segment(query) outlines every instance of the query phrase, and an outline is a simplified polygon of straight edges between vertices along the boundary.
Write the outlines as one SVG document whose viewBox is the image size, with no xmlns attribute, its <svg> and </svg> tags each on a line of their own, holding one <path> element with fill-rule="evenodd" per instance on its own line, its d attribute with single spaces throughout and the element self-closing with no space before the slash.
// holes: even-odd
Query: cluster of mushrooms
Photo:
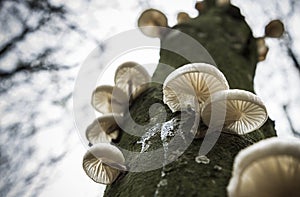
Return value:
<svg viewBox="0 0 300 197">
<path fill-rule="evenodd" d="M 144 11 L 141 15 L 138 20 L 138 26 L 145 35 L 151 37 L 155 37 L 162 38 L 167 34 L 166 30 L 160 27 L 169 27 L 167 18 L 161 11 L 154 9 L 149 9 Z M 266 38 L 279 38 L 283 35 L 284 31 L 284 25 L 280 20 L 276 19 L 268 23 L 265 28 L 265 36 L 256 38 L 257 49 L 258 57 L 258 61 L 265 61 L 269 49 L 265 41 Z M 183 12 L 179 12 L 177 16 L 177 24 L 186 23 L 192 19 L 187 13 Z M 200 1 L 196 3 L 195 8 L 201 13 L 206 12 L 206 6 L 205 1 Z M 216 0 L 216 7 L 225 7 L 230 5 L 230 0 Z"/>
<path fill-rule="evenodd" d="M 147 89 L 150 81 L 150 77 L 146 70 L 140 65 L 134 62 L 127 62 L 120 65 L 116 71 L 114 79 L 115 86 L 103 85 L 99 86 L 93 91 L 92 96 L 91 103 L 95 110 L 103 114 L 89 125 L 86 130 L 86 137 L 92 147 L 88 151 L 84 156 L 83 161 L 83 168 L 87 175 L 95 182 L 103 184 L 110 184 L 115 181 L 121 172 L 126 170 L 125 159 L 121 151 L 115 146 L 111 142 L 118 139 L 121 125 L 125 111 L 133 101 L 136 98 Z"/>
<path fill-rule="evenodd" d="M 268 115 L 265 106 L 259 97 L 252 93 L 244 90 L 234 89 L 230 89 L 227 81 L 222 72 L 212 65 L 204 63 L 190 63 L 192 64 L 187 64 L 173 71 L 165 80 L 163 86 L 163 102 L 168 105 L 172 112 L 183 111 L 190 109 L 200 114 L 202 121 L 208 126 L 218 127 L 235 134 L 242 135 L 255 130 L 261 127 L 267 119 Z M 222 114 L 224 115 L 219 121 L 218 117 L 212 120 L 212 113 Z"/>
<path fill-rule="evenodd" d="M 238 134 L 243 134 L 248 133 L 260 127 L 267 120 L 267 114 L 265 106 L 259 98 L 252 93 L 242 90 L 230 90 L 227 82 L 223 74 L 213 66 L 201 63 L 184 65 L 172 73 L 168 76 L 164 83 L 164 101 L 173 112 L 191 108 L 201 114 L 201 119 L 206 125 L 210 125 L 212 110 L 224 109 L 220 113 L 226 111 L 224 120 L 219 123 L 214 121 L 215 125 L 222 124 L 223 130 Z M 274 137 L 274 138 L 263 140 L 241 151 L 235 159 L 231 180 L 227 188 L 228 196 L 233 197 L 261 196 L 280 197 L 288 195 L 291 196 L 300 196 L 300 142 L 294 139 L 287 140 Z M 161 12 L 154 9 L 150 9 L 143 12 L 139 19 L 138 24 L 144 34 L 148 36 L 161 38 L 165 36 L 166 32 L 162 32 L 161 28 L 157 28 L 157 26 L 168 27 L 167 17 Z M 265 26 L 265 36 L 256 39 L 258 57 L 258 61 L 264 61 L 269 50 L 265 42 L 265 38 L 280 38 L 284 32 L 284 24 L 279 20 L 274 20 Z M 191 19 L 187 13 L 179 12 L 177 18 L 178 24 L 187 22 Z M 204 13 L 206 9 L 205 1 L 198 1 L 195 7 L 200 13 Z M 230 0 L 216 0 L 216 6 L 222 7 L 230 5 Z"/>
<path fill-rule="evenodd" d="M 265 107 L 261 100 L 253 93 L 243 90 L 230 90 L 225 77 L 217 68 L 211 65 L 203 63 L 192 63 L 183 66 L 171 73 L 166 79 L 163 86 L 163 96 L 164 101 L 173 112 L 178 111 L 183 111 L 190 108 L 200 115 L 204 123 L 208 126 L 214 125 L 218 128 L 222 127 L 227 132 L 240 135 L 248 133 L 257 129 L 264 124 L 267 119 L 267 112 Z M 233 168 L 232 177 L 227 187 L 228 197 L 250 197 L 255 196 L 280 197 L 288 195 L 293 197 L 300 196 L 300 141 L 297 139 L 292 139 L 286 140 L 275 137 L 269 139 L 263 140 L 239 152 L 235 159 Z M 216 114 L 225 113 L 224 119 L 218 121 L 218 119 L 211 120 L 212 116 L 212 110 L 216 110 Z M 213 120 L 213 124 L 209 123 Z"/>
<path fill-rule="evenodd" d="M 236 89 L 230 89 L 225 76 L 215 66 L 204 63 L 193 63 L 182 66 L 171 73 L 163 83 L 163 100 L 173 112 L 191 109 L 200 115 L 202 122 L 208 126 L 215 126 L 225 132 L 241 135 L 251 132 L 261 127 L 267 119 L 268 115 L 265 106 L 259 97 L 248 91 Z M 146 70 L 136 62 L 126 62 L 117 68 L 114 80 L 116 86 L 101 85 L 93 92 L 91 104 L 97 111 L 103 114 L 86 128 L 86 137 L 90 143 L 91 147 L 83 157 L 83 168 L 86 173 L 93 181 L 103 184 L 111 184 L 117 179 L 121 172 L 126 170 L 125 159 L 121 151 L 111 143 L 119 138 L 120 127 L 126 109 L 142 92 L 146 90 L 151 79 Z M 241 151 L 235 158 L 232 175 L 227 191 L 230 197 L 251 196 L 300 196 L 300 142 L 294 139 L 285 140 L 274 138 L 263 140 Z M 154 9 L 148 9 L 142 13 L 138 21 L 138 25 L 143 33 L 148 36 L 161 38 L 167 33 L 157 26 L 168 27 L 167 17 L 161 12 Z M 280 38 L 285 30 L 280 20 L 273 20 L 265 27 L 265 36 L 257 39 L 258 60 L 263 61 L 266 57 L 268 49 L 265 43 L 265 38 Z M 177 18 L 178 24 L 192 20 L 187 13 L 179 12 Z M 205 1 L 198 1 L 195 7 L 200 13 L 205 11 Z M 216 0 L 216 6 L 222 7 L 230 4 L 230 0 Z M 220 120 L 211 118 L 213 113 L 225 114 Z M 194 137 L 203 137 L 203 135 L 196 135 Z"/>
<path fill-rule="evenodd" d="M 172 73 L 168 76 L 164 83 L 164 101 L 174 113 L 190 106 L 196 112 L 201 113 L 201 118 L 208 127 L 210 123 L 212 105 L 217 109 L 226 109 L 226 115 L 224 124 L 224 128 L 236 134 L 245 134 L 260 128 L 267 119 L 267 114 L 265 106 L 257 96 L 250 92 L 242 90 L 229 90 L 229 86 L 223 74 L 213 66 L 201 63 L 184 65 Z M 159 27 L 168 27 L 167 17 L 161 12 L 155 9 L 148 9 L 142 13 L 138 20 L 138 25 L 141 30 L 146 36 L 162 38 L 167 33 L 165 29 Z M 284 28 L 283 23 L 279 20 L 272 20 L 265 28 L 265 36 L 257 39 L 257 46 L 258 60 L 261 61 L 265 60 L 268 50 L 265 41 L 265 37 L 274 38 L 278 38 L 282 36 L 284 32 Z M 178 24 L 187 22 L 191 19 L 188 14 L 184 12 L 180 12 L 177 16 L 177 20 Z M 195 7 L 200 14 L 206 12 L 206 1 L 197 1 Z M 230 5 L 230 0 L 215 0 L 216 7 L 225 7 Z M 195 106 L 194 99 L 196 95 L 199 106 Z M 214 122 L 215 126 L 220 126 L 216 122 Z M 226 99 L 226 107 L 224 105 Z M 203 136 L 200 133 L 199 137 Z"/>
</svg>

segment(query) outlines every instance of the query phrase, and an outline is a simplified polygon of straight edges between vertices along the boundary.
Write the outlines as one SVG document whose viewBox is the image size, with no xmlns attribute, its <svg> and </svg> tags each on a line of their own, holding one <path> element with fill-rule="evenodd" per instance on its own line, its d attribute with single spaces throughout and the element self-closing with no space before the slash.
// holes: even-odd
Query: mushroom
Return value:
<svg viewBox="0 0 300 197">
<path fill-rule="evenodd" d="M 208 126 L 217 127 L 222 126 L 230 132 L 241 135 L 248 133 L 255 130 L 259 128 L 264 124 L 268 117 L 265 105 L 263 103 L 259 97 L 252 93 L 244 90 L 235 89 L 233 90 L 226 90 L 217 92 L 211 95 L 210 99 L 206 101 L 202 109 L 201 116 L 204 123 Z M 212 118 L 213 110 L 214 110 L 215 117 Z M 224 116 L 221 115 L 224 114 Z"/>
<path fill-rule="evenodd" d="M 266 46 L 265 39 L 262 37 L 256 39 L 257 49 L 258 57 L 258 61 L 262 61 L 266 59 L 266 56 L 269 50 L 270 49 Z"/>
<path fill-rule="evenodd" d="M 229 5 L 230 5 L 230 0 L 216 0 L 216 5 L 219 7 L 223 7 Z"/>
<path fill-rule="evenodd" d="M 197 9 L 199 13 L 201 13 L 205 12 L 206 8 L 206 6 L 205 1 L 197 1 L 195 5 L 196 11 Z"/>
<path fill-rule="evenodd" d="M 246 197 L 255 196 L 274 197 L 291 196 L 296 197 L 300 196 L 300 189 L 299 185 L 300 181 L 300 142 L 296 139 L 282 139 L 275 137 L 266 139 L 254 144 L 239 152 L 235 159 L 233 168 L 232 177 L 227 187 L 228 197 L 239 197 L 241 196 Z"/>
<path fill-rule="evenodd" d="M 222 90 L 230 89 L 227 81 L 223 74 L 214 66 L 209 64 L 203 63 L 190 63 L 192 64 L 187 64 L 179 68 L 174 71 L 168 76 L 164 82 L 163 87 L 163 99 L 164 103 L 168 105 L 172 112 L 184 110 L 190 108 L 195 111 L 200 110 L 203 104 L 209 96 L 213 93 Z M 197 102 L 198 106 L 195 106 L 195 98 Z"/>
<path fill-rule="evenodd" d="M 151 79 L 149 75 L 145 69 L 140 65 L 134 62 L 126 62 L 119 66 L 115 73 L 115 77 L 114 80 L 117 87 L 125 91 L 128 97 L 130 97 L 130 100 L 137 98 L 140 94 L 148 88 L 149 83 Z"/>
<path fill-rule="evenodd" d="M 188 21 L 191 19 L 187 13 L 183 12 L 179 12 L 177 16 L 177 22 L 178 24 L 187 22 Z"/>
<path fill-rule="evenodd" d="M 119 127 L 118 123 L 121 123 L 122 119 L 122 116 L 117 114 L 107 114 L 105 115 L 100 117 L 93 121 L 93 123 L 87 127 L 86 132 L 86 137 L 91 144 L 95 144 L 103 142 L 110 142 L 117 139 L 119 134 Z"/>
<path fill-rule="evenodd" d="M 160 30 L 163 30 L 159 27 L 166 27 L 168 26 L 168 22 L 166 17 L 161 11 L 154 9 L 147 9 L 149 10 L 145 10 L 141 15 L 138 20 L 138 26 L 143 33 L 147 36 L 152 37 L 161 37 L 163 32 Z"/>
<path fill-rule="evenodd" d="M 124 112 L 124 107 L 127 102 L 128 102 L 128 98 L 127 96 L 120 88 L 107 85 L 103 85 L 97 87 L 92 94 L 91 104 L 98 112 L 103 113 L 118 113 L 120 114 Z"/>
<path fill-rule="evenodd" d="M 126 169 L 125 163 L 125 159 L 121 151 L 116 147 L 115 146 L 108 143 L 99 143 L 95 145 L 84 155 L 83 162 L 83 168 L 86 174 L 94 181 L 98 183 L 105 184 L 110 184 L 114 182 L 119 175 L 121 171 L 125 171 Z"/>
<path fill-rule="evenodd" d="M 279 20 L 274 20 L 270 22 L 265 28 L 265 36 L 268 37 L 274 38 L 278 38 L 282 36 L 284 32 L 284 27 L 283 23 Z"/>
</svg>

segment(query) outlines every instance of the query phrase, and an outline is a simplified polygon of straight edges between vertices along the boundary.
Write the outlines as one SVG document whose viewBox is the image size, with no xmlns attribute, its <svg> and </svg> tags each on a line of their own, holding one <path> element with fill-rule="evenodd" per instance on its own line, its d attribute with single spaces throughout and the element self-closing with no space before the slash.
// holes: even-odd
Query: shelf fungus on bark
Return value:
<svg viewBox="0 0 300 197">
<path fill-rule="evenodd" d="M 108 143 L 112 141 L 117 139 L 119 135 L 119 128 L 120 128 L 119 124 L 121 124 L 123 119 L 122 115 L 116 114 L 106 114 L 102 116 L 93 121 L 93 123 L 88 126 L 86 130 L 86 137 L 88 141 L 92 144 L 103 143 L 107 142 Z"/>
<path fill-rule="evenodd" d="M 116 147 L 115 146 L 108 143 L 99 143 L 95 145 L 84 155 L 83 162 L 83 168 L 86 174 L 94 181 L 98 183 L 105 184 L 110 184 L 114 182 L 120 174 L 121 172 L 126 170 L 125 161 L 125 159 L 121 151 Z"/>
<path fill-rule="evenodd" d="M 282 139 L 274 137 L 259 142 L 241 151 L 238 154 L 235 159 L 233 168 L 232 177 L 227 188 L 228 196 L 231 197 L 250 197 L 255 196 L 274 197 L 291 196 L 296 197 L 300 196 L 300 189 L 299 185 L 300 181 L 300 142 L 296 139 Z"/>
<path fill-rule="evenodd" d="M 167 18 L 161 11 L 154 9 L 147 9 L 149 10 L 145 10 L 140 16 L 138 20 L 138 26 L 144 35 L 151 37 L 159 37 L 163 36 L 164 32 L 162 32 L 162 28 L 159 27 L 168 27 L 168 22 Z"/>
<path fill-rule="evenodd" d="M 230 89 L 228 83 L 223 73 L 219 71 L 216 67 L 209 64 L 203 63 L 192 63 L 183 66 L 179 68 L 174 71 L 168 76 L 164 82 L 163 87 L 163 99 L 164 103 L 168 105 L 172 112 L 179 111 L 183 111 L 191 108 L 193 110 L 200 113 L 203 104 L 212 93 L 222 90 Z"/>
<path fill-rule="evenodd" d="M 183 12 L 179 12 L 177 15 L 177 22 L 178 24 L 185 23 L 191 19 L 187 13 Z"/>
<path fill-rule="evenodd" d="M 278 38 L 282 36 L 285 30 L 284 31 L 284 26 L 282 22 L 279 20 L 274 20 L 270 22 L 265 28 L 265 36 L 267 37 L 274 38 Z"/>
<path fill-rule="evenodd" d="M 217 92 L 211 95 L 210 99 L 206 101 L 202 109 L 201 116 L 203 121 L 207 126 L 214 127 L 219 127 L 221 126 L 229 132 L 241 135 L 251 132 L 259 128 L 264 124 L 268 117 L 266 108 L 260 98 L 254 94 L 244 90 L 234 89 L 232 90 L 226 90 Z"/>
<path fill-rule="evenodd" d="M 268 54 L 269 49 L 266 45 L 265 40 L 263 37 L 258 38 L 256 39 L 257 49 L 258 57 L 258 61 L 264 61 L 266 58 L 267 52 Z"/>
<path fill-rule="evenodd" d="M 117 113 L 122 114 L 124 111 L 124 104 L 128 103 L 128 98 L 124 91 L 123 92 L 120 88 L 107 85 L 103 85 L 97 87 L 92 94 L 91 104 L 97 111 L 104 114 L 109 113 Z"/>
<path fill-rule="evenodd" d="M 116 86 L 126 92 L 127 97 L 129 97 L 131 101 L 137 97 L 148 88 L 151 78 L 148 73 L 142 66 L 137 63 L 133 62 L 125 62 L 119 66 L 115 73 L 115 79 L 114 77 L 115 84 Z"/>
</svg>

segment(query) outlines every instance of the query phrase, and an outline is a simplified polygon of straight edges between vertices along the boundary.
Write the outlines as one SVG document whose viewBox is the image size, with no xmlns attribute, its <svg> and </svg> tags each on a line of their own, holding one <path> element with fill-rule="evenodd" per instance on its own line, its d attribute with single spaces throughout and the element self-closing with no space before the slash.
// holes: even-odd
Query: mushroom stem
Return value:
<svg viewBox="0 0 300 197">
<path fill-rule="evenodd" d="M 261 38 L 257 38 L 256 41 L 257 46 L 258 60 L 261 61 L 265 60 L 266 58 L 266 56 L 269 50 L 270 49 L 266 46 L 265 39 L 264 37 L 259 37 Z"/>
</svg>

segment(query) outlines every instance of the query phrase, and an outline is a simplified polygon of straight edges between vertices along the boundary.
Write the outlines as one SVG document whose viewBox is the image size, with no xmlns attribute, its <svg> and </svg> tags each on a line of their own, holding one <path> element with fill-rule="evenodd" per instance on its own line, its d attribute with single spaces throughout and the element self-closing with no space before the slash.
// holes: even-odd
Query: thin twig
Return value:
<svg viewBox="0 0 300 197">
<path fill-rule="evenodd" d="M 283 109 L 284 111 L 290 126 L 293 134 L 298 137 L 300 137 L 300 133 L 296 131 L 296 130 L 293 125 L 292 121 L 288 113 L 287 108 L 288 106 L 287 105 L 283 105 Z"/>
</svg>

